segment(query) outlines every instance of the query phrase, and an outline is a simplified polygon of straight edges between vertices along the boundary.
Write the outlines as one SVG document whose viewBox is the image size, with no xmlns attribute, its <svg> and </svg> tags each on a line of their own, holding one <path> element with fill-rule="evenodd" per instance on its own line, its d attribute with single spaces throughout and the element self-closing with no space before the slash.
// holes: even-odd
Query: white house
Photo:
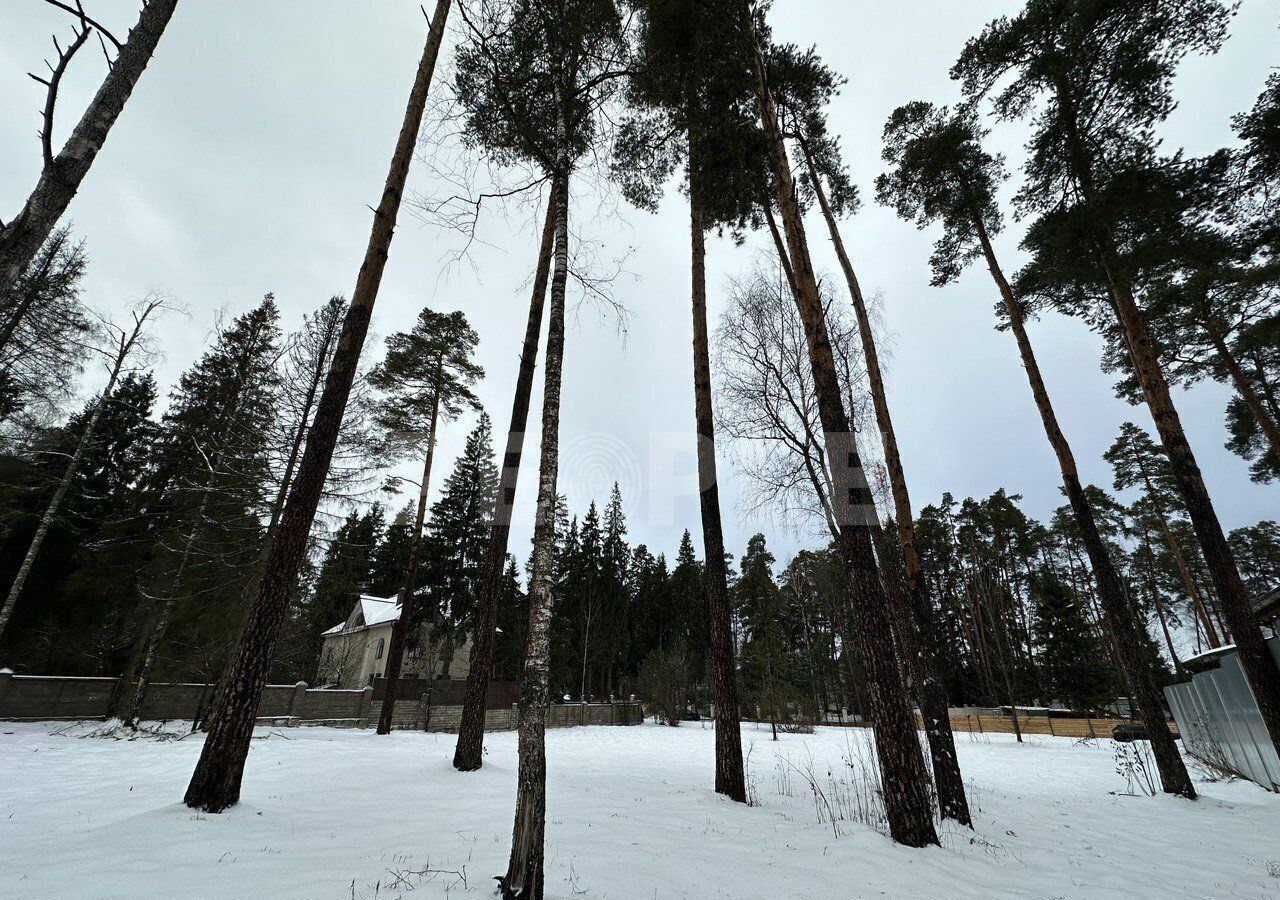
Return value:
<svg viewBox="0 0 1280 900">
<path fill-rule="evenodd" d="M 323 633 L 319 668 L 316 675 L 318 684 L 344 688 L 356 688 L 373 684 L 374 679 L 384 675 L 393 627 L 401 612 L 395 596 L 384 598 L 360 595 L 346 620 Z M 432 639 L 429 626 L 423 626 L 416 635 L 409 635 L 402 664 L 402 675 L 426 678 L 466 679 L 470 661 L 471 637 L 466 634 L 461 643 L 446 639 Z"/>
</svg>

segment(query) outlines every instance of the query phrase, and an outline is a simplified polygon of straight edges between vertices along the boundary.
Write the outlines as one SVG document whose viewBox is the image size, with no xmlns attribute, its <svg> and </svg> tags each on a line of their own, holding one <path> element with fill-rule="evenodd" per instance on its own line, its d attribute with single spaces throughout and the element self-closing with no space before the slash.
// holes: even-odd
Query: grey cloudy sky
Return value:
<svg viewBox="0 0 1280 900">
<path fill-rule="evenodd" d="M 165 323 L 159 376 L 166 389 L 203 349 L 218 312 L 239 313 L 274 291 L 288 329 L 332 294 L 350 292 L 426 28 L 417 4 L 409 0 L 183 0 L 144 77 L 69 213 L 91 254 L 86 299 L 108 309 L 157 287 L 184 300 L 194 315 Z M 959 497 L 984 495 L 1001 486 L 1024 495 L 1027 511 L 1042 518 L 1059 502 L 1057 469 L 1042 433 L 1011 338 L 992 329 L 994 297 L 988 275 L 976 269 L 948 289 L 930 288 L 927 259 L 933 239 L 871 202 L 882 125 L 894 106 L 918 98 L 952 102 L 957 93 L 946 72 L 965 41 L 993 17 L 1017 11 L 1017 0 L 904 0 L 877 4 L 830 0 L 777 0 L 771 19 L 778 38 L 816 47 L 850 81 L 830 112 L 867 205 L 844 229 L 865 290 L 883 292 L 893 354 L 888 382 L 909 478 L 918 507 L 950 491 Z M 602 212 L 582 184 L 575 229 L 595 241 L 602 268 L 623 257 L 625 271 L 611 289 L 631 313 L 627 335 L 585 304 L 571 320 L 564 373 L 562 480 L 575 511 L 622 481 L 632 540 L 672 553 L 685 526 L 699 534 L 692 459 L 687 211 L 674 190 L 656 216 L 607 205 Z M 489 373 L 479 393 L 500 433 L 506 426 L 533 259 L 536 210 L 515 207 L 481 219 L 478 242 L 464 264 L 450 264 L 461 240 L 403 215 L 375 315 L 377 339 L 410 325 L 421 306 L 464 310 L 482 337 L 478 357 Z M 1163 131 L 1168 143 L 1201 154 L 1229 140 L 1228 117 L 1250 106 L 1280 54 L 1274 3 L 1244 0 L 1223 53 L 1187 62 L 1177 84 L 1180 106 Z M 38 174 L 41 88 L 23 74 L 41 67 L 50 32 L 67 33 L 67 19 L 38 0 L 2 0 L 0 15 L 0 217 L 15 214 Z M 1117 401 L 1098 367 L 1100 344 L 1077 322 L 1051 316 L 1033 327 L 1042 365 L 1087 479 L 1109 486 L 1111 473 L 1099 457 L 1125 419 L 1151 427 L 1145 411 Z M 1280 488 L 1251 485 L 1245 463 L 1223 450 L 1225 388 L 1207 384 L 1178 395 L 1180 409 L 1226 527 L 1280 515 Z M 728 547 L 739 554 L 750 534 L 765 530 L 781 562 L 813 538 L 738 512 L 739 483 L 724 457 L 721 470 Z M 751 264 L 751 249 L 716 240 L 710 247 L 711 316 L 718 317 L 725 284 Z M 63 135 L 101 76 L 102 60 L 85 54 L 65 90 L 60 131 Z M 123 35 L 136 16 L 137 0 L 86 0 L 87 9 Z M 512 548 L 523 556 L 531 529 L 532 470 L 526 469 Z M 418 164 L 410 184 L 420 197 L 442 196 L 454 189 Z M 991 140 L 1017 164 L 1024 135 L 1019 125 L 999 126 Z M 816 221 L 810 233 L 819 266 L 837 271 L 824 231 Z M 441 435 L 446 467 L 470 427 L 464 422 Z M 1015 222 L 999 243 L 1009 269 L 1019 260 Z"/>
</svg>

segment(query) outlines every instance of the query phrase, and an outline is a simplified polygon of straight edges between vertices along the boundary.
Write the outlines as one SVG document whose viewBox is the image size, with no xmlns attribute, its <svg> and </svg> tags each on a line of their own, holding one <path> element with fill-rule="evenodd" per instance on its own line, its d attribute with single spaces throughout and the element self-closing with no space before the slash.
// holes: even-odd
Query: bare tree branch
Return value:
<svg viewBox="0 0 1280 900">
<path fill-rule="evenodd" d="M 108 40 L 116 47 L 118 52 L 121 48 L 121 42 L 115 38 L 112 33 L 97 21 L 87 16 L 80 1 L 78 0 L 75 8 L 59 0 L 43 0 L 48 4 L 76 16 L 82 23 L 92 27 L 103 37 Z"/>
<path fill-rule="evenodd" d="M 43 164 L 46 170 L 53 164 L 53 151 L 52 147 L 54 116 L 58 92 L 62 78 L 76 52 L 83 46 L 90 33 L 88 27 L 82 27 L 76 34 L 74 41 L 64 51 L 55 35 L 53 39 L 58 59 L 56 65 L 45 62 L 52 75 L 47 79 L 28 72 L 30 78 L 46 86 L 46 100 L 42 115 L 44 124 L 41 133 Z"/>
</svg>

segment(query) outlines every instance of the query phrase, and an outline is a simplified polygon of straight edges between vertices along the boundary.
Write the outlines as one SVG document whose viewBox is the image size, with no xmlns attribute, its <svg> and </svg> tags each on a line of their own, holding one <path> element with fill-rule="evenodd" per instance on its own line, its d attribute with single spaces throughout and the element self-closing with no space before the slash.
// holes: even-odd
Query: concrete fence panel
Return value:
<svg viewBox="0 0 1280 900">
<path fill-rule="evenodd" d="M 105 718 L 117 678 L 97 678 L 22 676 L 0 669 L 0 720 L 68 720 Z M 294 685 L 266 685 L 259 710 L 258 720 L 279 725 L 310 723 L 360 727 L 375 725 L 383 703 L 370 686 L 359 690 L 310 689 L 300 682 Z M 393 722 L 394 728 L 455 733 L 460 726 L 461 703 L 436 702 L 432 696 L 461 697 L 461 682 L 439 682 L 434 689 L 415 698 L 397 700 Z M 190 721 L 209 707 L 215 685 L 195 683 L 151 683 L 141 709 L 142 718 L 153 721 Z M 568 727 L 578 725 L 633 725 L 643 720 L 639 703 L 553 704 L 548 713 L 548 727 Z M 519 721 L 514 704 L 486 710 L 486 731 L 515 730 Z"/>
</svg>

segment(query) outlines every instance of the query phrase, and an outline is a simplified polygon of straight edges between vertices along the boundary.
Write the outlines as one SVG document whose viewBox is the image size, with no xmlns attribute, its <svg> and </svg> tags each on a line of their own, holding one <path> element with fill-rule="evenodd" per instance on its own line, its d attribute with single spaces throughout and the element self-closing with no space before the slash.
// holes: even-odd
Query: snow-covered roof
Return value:
<svg viewBox="0 0 1280 900">
<path fill-rule="evenodd" d="M 400 607 L 397 603 L 397 597 L 394 595 L 388 598 L 379 598 L 361 594 L 359 601 L 364 625 L 369 626 L 396 621 L 400 616 Z"/>
<path fill-rule="evenodd" d="M 397 601 L 397 596 L 382 598 L 362 594 L 346 620 L 323 632 L 322 636 L 336 635 L 355 632 L 370 627 L 395 621 L 400 617 L 401 608 Z"/>
<path fill-rule="evenodd" d="M 1197 654 L 1189 656 L 1182 660 L 1184 664 L 1206 659 L 1210 659 L 1222 656 L 1227 653 L 1235 650 L 1235 644 L 1232 643 L 1209 649 Z"/>
<path fill-rule="evenodd" d="M 1227 644 L 1219 647 L 1210 649 L 1182 660 L 1183 669 L 1194 674 L 1211 669 L 1217 668 L 1220 664 L 1219 660 L 1225 656 L 1236 652 L 1236 646 L 1232 644 Z"/>
</svg>

